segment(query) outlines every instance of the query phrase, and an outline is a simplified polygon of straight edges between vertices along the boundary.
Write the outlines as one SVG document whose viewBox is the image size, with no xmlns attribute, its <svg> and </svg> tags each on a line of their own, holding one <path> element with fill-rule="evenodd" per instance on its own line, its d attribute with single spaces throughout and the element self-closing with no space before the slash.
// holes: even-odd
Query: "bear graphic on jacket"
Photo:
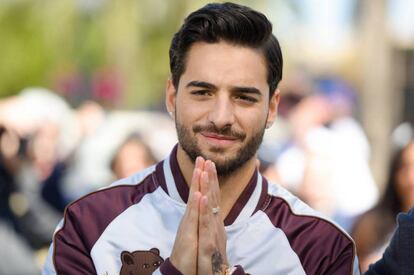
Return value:
<svg viewBox="0 0 414 275">
<path fill-rule="evenodd" d="M 120 275 L 150 275 L 156 270 L 157 270 L 164 261 L 162 257 L 160 257 L 160 253 L 157 248 L 153 248 L 148 251 L 136 251 L 132 252 L 124 251 L 121 254 L 122 267 L 121 268 Z"/>
</svg>

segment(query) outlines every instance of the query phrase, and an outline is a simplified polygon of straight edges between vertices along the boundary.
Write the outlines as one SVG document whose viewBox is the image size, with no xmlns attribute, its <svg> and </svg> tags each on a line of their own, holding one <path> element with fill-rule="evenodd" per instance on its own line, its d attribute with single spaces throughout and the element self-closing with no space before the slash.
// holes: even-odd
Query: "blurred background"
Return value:
<svg viewBox="0 0 414 275">
<path fill-rule="evenodd" d="M 175 128 L 164 107 L 164 86 L 169 74 L 168 50 L 171 39 L 188 13 L 208 3 L 200 0 L 1 0 L 0 5 L 0 197 L 0 274 L 39 274 L 56 225 L 62 217 L 65 206 L 83 195 L 151 165 L 167 156 L 176 141 Z M 414 147 L 413 143 L 414 95 L 414 0 L 264 0 L 248 1 L 234 1 L 250 6 L 267 15 L 281 44 L 285 62 L 284 76 L 280 87 L 282 94 L 278 120 L 266 134 L 258 155 L 261 162 L 260 170 L 271 180 L 283 186 L 344 227 L 356 240 L 362 270 L 379 257 L 395 227 L 395 214 L 414 205 Z"/>
</svg>

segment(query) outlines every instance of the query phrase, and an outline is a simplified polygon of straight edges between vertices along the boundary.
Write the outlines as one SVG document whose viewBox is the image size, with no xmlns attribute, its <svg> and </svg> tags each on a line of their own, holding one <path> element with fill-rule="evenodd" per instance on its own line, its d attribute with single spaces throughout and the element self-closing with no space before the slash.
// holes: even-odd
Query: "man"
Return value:
<svg viewBox="0 0 414 275">
<path fill-rule="evenodd" d="M 270 126 L 275 119 L 279 97 L 277 87 L 282 75 L 282 58 L 278 42 L 272 34 L 272 26 L 265 16 L 244 6 L 227 3 L 208 5 L 189 15 L 172 40 L 170 54 L 171 79 L 166 84 L 166 106 L 175 120 L 179 142 L 167 159 L 153 167 L 104 189 L 86 196 L 71 204 L 66 210 L 64 220 L 55 234 L 44 273 L 79 274 L 291 274 L 359 274 L 353 241 L 335 225 L 319 216 L 310 208 L 283 189 L 271 184 L 257 172 L 255 154 L 261 142 L 265 128 Z"/>
</svg>

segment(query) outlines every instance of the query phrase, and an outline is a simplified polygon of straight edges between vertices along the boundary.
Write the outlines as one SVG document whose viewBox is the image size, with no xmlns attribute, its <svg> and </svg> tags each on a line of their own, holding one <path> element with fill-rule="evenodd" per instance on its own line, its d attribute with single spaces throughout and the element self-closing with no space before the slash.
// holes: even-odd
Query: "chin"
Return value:
<svg viewBox="0 0 414 275">
<path fill-rule="evenodd" d="M 201 153 L 203 157 L 212 161 L 216 163 L 217 162 L 226 162 L 235 158 L 237 154 L 237 150 L 231 150 L 223 148 L 217 147 L 212 147 L 208 149 L 201 150 Z"/>
</svg>

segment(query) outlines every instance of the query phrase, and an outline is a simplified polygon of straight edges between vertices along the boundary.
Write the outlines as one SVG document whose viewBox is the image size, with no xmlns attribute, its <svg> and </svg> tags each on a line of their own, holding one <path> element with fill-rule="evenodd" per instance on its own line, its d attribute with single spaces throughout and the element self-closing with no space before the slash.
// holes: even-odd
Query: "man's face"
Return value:
<svg viewBox="0 0 414 275">
<path fill-rule="evenodd" d="M 279 96 L 278 92 L 269 100 L 269 87 L 267 81 L 267 70 L 265 60 L 261 52 L 250 48 L 233 45 L 225 42 L 213 43 L 203 43 L 199 42 L 192 45 L 187 54 L 185 70 L 180 79 L 177 91 L 170 80 L 167 86 L 167 108 L 174 113 L 179 142 L 181 147 L 194 162 L 197 156 L 202 156 L 215 162 L 219 176 L 227 176 L 239 168 L 254 156 L 261 142 L 266 125 L 273 122 L 276 112 Z"/>
</svg>

